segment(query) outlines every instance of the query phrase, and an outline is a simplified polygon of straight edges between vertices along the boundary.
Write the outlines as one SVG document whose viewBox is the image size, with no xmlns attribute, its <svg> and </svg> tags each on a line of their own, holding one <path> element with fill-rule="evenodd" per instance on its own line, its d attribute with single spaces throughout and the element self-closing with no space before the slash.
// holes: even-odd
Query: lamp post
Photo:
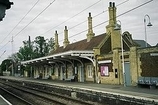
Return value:
<svg viewBox="0 0 158 105">
<path fill-rule="evenodd" d="M 125 74 L 124 63 L 124 59 L 123 46 L 123 42 L 122 33 L 121 26 L 121 21 L 120 20 L 116 21 L 120 23 L 120 24 L 116 23 L 114 29 L 115 30 L 120 30 L 121 44 L 121 49 L 122 61 L 122 65 L 123 79 L 123 84 L 125 88 L 126 86 L 126 81 Z"/>
<path fill-rule="evenodd" d="M 5 13 L 6 9 L 10 9 L 11 5 L 13 5 L 13 2 L 11 2 L 8 0 L 0 0 L 0 21 L 2 21 L 5 16 Z"/>
<path fill-rule="evenodd" d="M 150 21 L 150 19 L 149 15 L 146 14 L 144 17 L 144 22 L 145 34 L 145 47 L 147 47 L 147 37 L 146 26 L 151 27 L 152 25 Z M 148 17 L 149 21 L 147 25 L 146 24 L 146 17 Z"/>
</svg>

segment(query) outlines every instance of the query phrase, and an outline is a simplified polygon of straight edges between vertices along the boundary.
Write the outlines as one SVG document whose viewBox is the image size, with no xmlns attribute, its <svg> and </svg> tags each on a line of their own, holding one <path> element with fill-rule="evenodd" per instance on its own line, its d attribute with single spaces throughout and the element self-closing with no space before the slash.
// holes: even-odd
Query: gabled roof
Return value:
<svg viewBox="0 0 158 105">
<path fill-rule="evenodd" d="M 132 35 L 127 31 L 124 32 L 122 38 L 123 36 L 123 42 L 127 44 L 125 45 L 129 48 L 132 46 L 140 46 L 132 39 Z"/>
<path fill-rule="evenodd" d="M 74 43 L 72 43 L 68 45 L 64 48 L 63 46 L 59 47 L 57 50 L 53 51 L 49 54 L 52 54 L 50 55 L 60 53 L 62 52 L 73 51 L 73 50 L 78 51 L 93 51 L 93 48 L 98 46 L 102 40 L 103 40 L 106 35 L 105 33 L 97 36 L 95 36 L 88 42 L 87 43 L 87 39 L 82 40 Z"/>
</svg>

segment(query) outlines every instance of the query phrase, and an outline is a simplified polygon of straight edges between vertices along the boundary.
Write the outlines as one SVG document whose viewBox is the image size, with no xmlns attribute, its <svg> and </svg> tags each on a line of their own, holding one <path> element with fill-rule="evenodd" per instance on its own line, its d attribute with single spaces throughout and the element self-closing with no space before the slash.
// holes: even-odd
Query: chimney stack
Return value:
<svg viewBox="0 0 158 105">
<path fill-rule="evenodd" d="M 110 2 L 109 5 L 109 25 L 114 25 L 116 22 L 116 10 L 115 3 L 114 2 Z"/>
<path fill-rule="evenodd" d="M 58 34 L 56 30 L 55 33 L 55 43 L 54 47 L 55 45 L 54 49 L 57 50 L 55 49 L 59 48 L 58 38 Z"/>
<path fill-rule="evenodd" d="M 111 48 L 112 52 L 114 49 L 118 49 L 119 48 L 120 50 L 121 46 L 121 38 L 120 34 L 121 36 L 120 30 L 114 30 L 116 22 L 117 22 L 116 17 L 116 7 L 114 2 L 110 2 L 109 5 L 108 9 L 109 11 L 109 23 L 106 27 L 106 31 L 108 35 L 108 32 L 111 37 Z"/>
<path fill-rule="evenodd" d="M 68 39 L 68 33 L 67 26 L 65 26 L 64 35 L 64 39 L 63 46 L 64 48 L 70 43 Z"/>
<path fill-rule="evenodd" d="M 87 42 L 88 42 L 93 38 L 95 34 L 93 33 L 92 24 L 92 20 L 91 13 L 89 13 L 88 22 L 88 29 L 87 38 Z"/>
</svg>

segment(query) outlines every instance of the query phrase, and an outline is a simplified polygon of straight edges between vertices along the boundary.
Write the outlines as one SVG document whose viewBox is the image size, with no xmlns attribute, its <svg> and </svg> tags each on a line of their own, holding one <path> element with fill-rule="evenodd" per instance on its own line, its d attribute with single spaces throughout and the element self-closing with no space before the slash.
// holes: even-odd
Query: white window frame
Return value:
<svg viewBox="0 0 158 105">
<path fill-rule="evenodd" d="M 89 64 L 90 65 L 87 65 L 88 77 L 88 78 L 92 78 L 93 76 L 93 66 Z"/>
</svg>

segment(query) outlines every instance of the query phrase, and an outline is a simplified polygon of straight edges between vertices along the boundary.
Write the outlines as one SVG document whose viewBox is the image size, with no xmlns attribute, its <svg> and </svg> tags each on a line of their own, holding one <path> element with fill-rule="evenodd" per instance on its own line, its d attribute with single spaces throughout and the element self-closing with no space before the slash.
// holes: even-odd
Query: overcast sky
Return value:
<svg viewBox="0 0 158 105">
<path fill-rule="evenodd" d="M 65 26 L 67 26 L 69 31 L 69 39 L 70 43 L 72 43 L 86 38 L 87 31 L 87 21 L 88 13 L 91 12 L 93 19 L 93 26 L 95 27 L 93 30 L 96 35 L 107 32 L 105 28 L 108 23 L 108 12 L 107 12 L 110 0 L 9 0 L 15 4 L 10 8 L 12 9 L 7 10 L 5 18 L 0 23 L 0 63 L 9 56 L 13 53 L 17 52 L 19 49 L 19 47 L 23 45 L 22 41 L 28 40 L 28 36 L 31 36 L 31 40 L 34 40 L 38 36 L 44 36 L 45 38 L 49 38 L 54 37 L 55 30 L 57 30 L 59 35 L 59 42 L 61 47 L 63 44 L 63 31 Z M 148 14 L 153 25 L 151 28 L 147 27 L 147 42 L 153 46 L 157 44 L 158 42 L 158 8 L 157 3 L 158 5 L 158 0 L 153 0 L 153 1 L 142 6 L 141 5 L 152 0 L 112 0 L 117 6 L 117 16 L 120 16 L 116 19 L 121 21 L 122 31 L 129 31 L 132 35 L 133 39 L 145 40 L 144 21 L 144 15 Z M 145 17 L 147 22 L 150 20 L 146 17 Z M 13 43 L 11 43 L 12 39 L 13 35 Z M 140 8 L 133 9 L 137 7 Z M 127 13 L 127 11 L 131 11 Z"/>
</svg>

